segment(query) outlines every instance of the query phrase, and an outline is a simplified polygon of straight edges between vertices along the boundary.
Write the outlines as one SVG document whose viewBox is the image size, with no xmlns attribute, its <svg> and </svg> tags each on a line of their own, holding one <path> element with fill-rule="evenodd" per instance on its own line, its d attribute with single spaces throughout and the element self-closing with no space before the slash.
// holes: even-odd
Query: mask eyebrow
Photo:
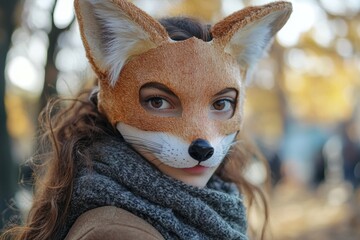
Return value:
<svg viewBox="0 0 360 240">
<path fill-rule="evenodd" d="M 226 88 L 222 90 L 214 95 L 214 97 L 215 97 L 228 93 L 228 92 L 232 92 L 233 91 L 237 94 L 238 91 L 234 88 Z"/>
<path fill-rule="evenodd" d="M 175 93 L 172 92 L 169 88 L 164 85 L 160 83 L 152 82 L 148 83 L 147 83 L 142 86 L 141 89 L 146 88 L 155 88 L 164 92 L 170 95 L 172 95 L 176 97 L 177 97 Z"/>
</svg>

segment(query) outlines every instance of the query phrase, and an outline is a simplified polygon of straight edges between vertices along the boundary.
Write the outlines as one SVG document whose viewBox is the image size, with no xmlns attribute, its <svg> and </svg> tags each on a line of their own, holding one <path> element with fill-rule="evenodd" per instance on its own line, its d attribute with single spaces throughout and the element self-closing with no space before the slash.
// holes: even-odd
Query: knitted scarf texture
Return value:
<svg viewBox="0 0 360 240">
<path fill-rule="evenodd" d="M 219 177 L 213 176 L 205 188 L 200 188 L 191 186 L 171 178 L 157 170 L 154 166 L 135 152 L 129 145 L 119 138 L 109 137 L 93 144 L 89 151 L 92 161 L 92 167 L 82 167 L 78 172 L 74 183 L 74 187 L 67 224 L 61 232 L 59 240 L 64 238 L 74 222 L 84 212 L 102 206 L 115 206 L 126 210 L 145 220 L 160 232 L 165 239 L 239 239 L 244 240 L 248 239 L 246 233 L 247 229 L 246 212 L 241 196 L 236 188 L 235 184 L 222 181 Z"/>
</svg>

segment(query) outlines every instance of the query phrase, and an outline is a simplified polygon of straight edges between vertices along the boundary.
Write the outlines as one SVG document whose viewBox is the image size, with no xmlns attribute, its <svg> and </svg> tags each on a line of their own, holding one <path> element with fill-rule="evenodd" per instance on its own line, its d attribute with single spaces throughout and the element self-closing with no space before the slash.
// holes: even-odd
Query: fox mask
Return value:
<svg viewBox="0 0 360 240">
<path fill-rule="evenodd" d="M 219 165 L 224 158 L 241 128 L 245 90 L 251 71 L 258 60 L 263 54 L 275 33 L 285 24 L 292 10 L 290 2 L 276 2 L 262 6 L 246 8 L 227 17 L 213 26 L 210 30 L 213 39 L 208 43 L 194 37 L 181 41 L 172 41 L 163 26 L 156 20 L 129 2 L 122 0 L 75 0 L 75 7 L 82 39 L 91 65 L 99 79 L 98 108 L 120 132 L 126 141 L 136 148 L 141 148 L 151 152 L 155 157 L 168 166 L 178 168 L 189 168 L 198 165 L 213 167 Z M 150 99 L 142 99 L 143 92 L 149 92 Z M 159 92 L 165 96 L 158 96 Z M 155 90 L 156 94 L 150 94 Z"/>
</svg>

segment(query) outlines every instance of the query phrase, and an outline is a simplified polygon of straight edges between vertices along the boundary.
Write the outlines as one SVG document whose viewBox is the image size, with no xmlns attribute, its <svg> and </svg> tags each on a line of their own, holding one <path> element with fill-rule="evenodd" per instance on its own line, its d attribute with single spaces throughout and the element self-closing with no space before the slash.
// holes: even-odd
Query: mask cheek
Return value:
<svg viewBox="0 0 360 240">
<path fill-rule="evenodd" d="M 212 141 L 211 144 L 214 148 L 214 154 L 209 159 L 200 162 L 191 157 L 189 153 L 189 148 L 190 144 L 185 141 L 181 138 L 165 132 L 160 132 L 144 131 L 121 122 L 119 122 L 115 125 L 124 138 L 126 142 L 133 146 L 135 150 L 149 161 L 152 162 L 157 161 L 168 166 L 175 168 L 190 168 L 200 164 L 201 165 L 207 167 L 216 167 L 221 163 L 227 154 L 235 139 L 238 131 L 235 132 L 224 137 L 219 137 Z"/>
<path fill-rule="evenodd" d="M 191 157 L 188 152 L 189 143 L 188 144 L 180 138 L 164 132 L 160 132 L 144 131 L 121 122 L 117 122 L 116 127 L 122 135 L 127 143 L 131 145 L 144 157 L 151 162 L 154 161 L 154 157 L 163 164 L 175 168 L 190 168 L 195 166 L 199 163 Z M 149 155 L 151 158 L 150 160 Z"/>
<path fill-rule="evenodd" d="M 237 116 L 233 116 L 231 119 L 224 121 L 218 121 L 215 125 L 219 132 L 224 136 L 226 136 L 223 138 L 226 138 L 231 135 L 233 134 L 237 135 L 238 131 L 239 133 L 242 127 L 242 121 L 240 116 L 236 115 Z"/>
<path fill-rule="evenodd" d="M 125 140 L 125 141 L 131 145 L 137 150 L 145 150 L 149 152 L 156 153 L 161 151 L 162 145 L 162 138 L 159 134 L 155 134 L 152 132 L 144 131 L 137 128 L 129 125 L 122 122 L 117 122 L 116 127 L 121 134 Z"/>
<path fill-rule="evenodd" d="M 238 132 L 237 131 L 235 132 L 230 134 L 225 136 L 226 137 L 220 137 L 214 140 L 212 144 L 215 150 L 213 156 L 209 159 L 208 160 L 201 163 L 200 165 L 207 167 L 214 167 L 220 165 L 223 160 L 228 153 L 229 150 L 233 144 Z"/>
</svg>

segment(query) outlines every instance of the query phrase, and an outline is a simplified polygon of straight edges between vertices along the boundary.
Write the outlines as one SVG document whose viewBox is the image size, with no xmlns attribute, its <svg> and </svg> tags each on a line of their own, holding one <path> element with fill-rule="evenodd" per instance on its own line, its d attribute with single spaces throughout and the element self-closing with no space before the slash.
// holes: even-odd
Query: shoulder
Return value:
<svg viewBox="0 0 360 240">
<path fill-rule="evenodd" d="M 104 206 L 106 207 L 101 207 L 90 210 L 82 214 L 76 221 L 71 228 L 65 240 L 92 240 L 101 239 L 113 240 L 117 239 L 124 240 L 136 239 L 153 240 L 163 239 L 162 235 L 152 226 L 144 220 L 123 209 L 112 206 Z"/>
</svg>

